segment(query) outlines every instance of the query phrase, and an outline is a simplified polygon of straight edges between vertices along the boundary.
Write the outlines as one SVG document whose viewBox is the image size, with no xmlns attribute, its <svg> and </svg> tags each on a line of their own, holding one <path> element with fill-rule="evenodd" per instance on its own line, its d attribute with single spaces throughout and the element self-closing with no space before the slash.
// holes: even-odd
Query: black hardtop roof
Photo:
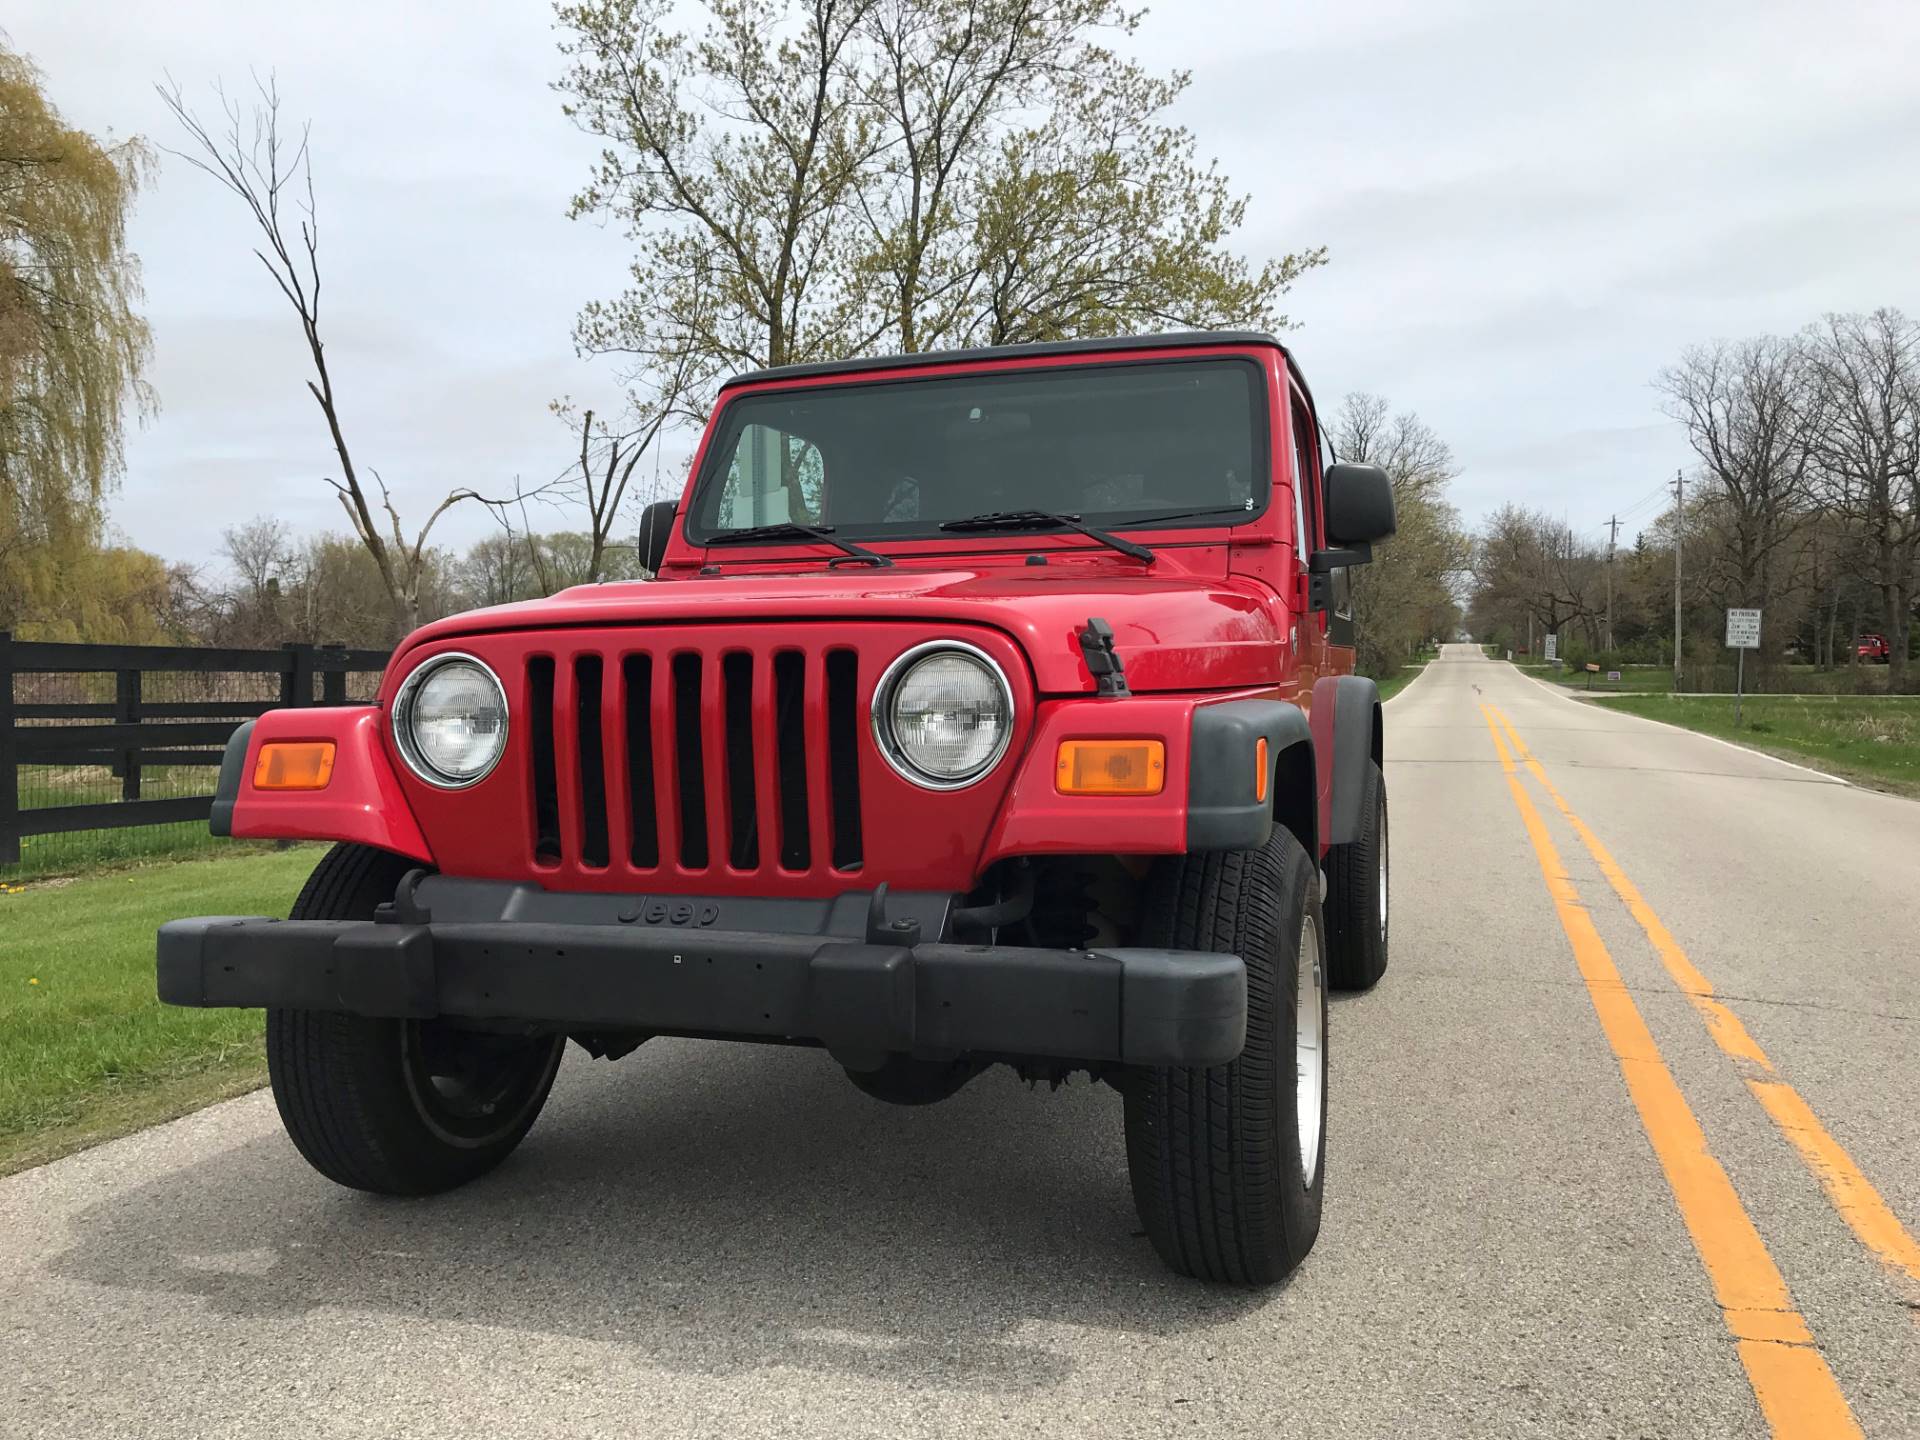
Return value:
<svg viewBox="0 0 1920 1440">
<path fill-rule="evenodd" d="M 1253 331 L 1184 331 L 1180 332 L 1102 337 L 969 349 L 931 351 L 782 366 L 737 374 L 723 383 L 722 389 L 773 380 L 853 374 L 868 371 L 977 362 L 1042 355 L 1067 355 L 1190 346 L 1263 346 L 1277 349 L 1292 363 L 1285 346 L 1272 335 Z"/>
</svg>

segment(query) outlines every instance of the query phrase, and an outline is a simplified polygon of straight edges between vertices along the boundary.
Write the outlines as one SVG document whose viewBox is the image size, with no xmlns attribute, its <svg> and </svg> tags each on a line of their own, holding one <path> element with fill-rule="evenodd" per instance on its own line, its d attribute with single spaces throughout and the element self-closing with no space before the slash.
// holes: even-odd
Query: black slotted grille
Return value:
<svg viewBox="0 0 1920 1440">
<path fill-rule="evenodd" d="M 622 663 L 625 756 L 627 760 L 627 800 L 630 825 L 629 859 L 634 868 L 653 869 L 660 864 L 660 842 L 656 804 L 652 714 L 653 662 L 649 654 L 626 655 Z"/>
<path fill-rule="evenodd" d="M 536 862 L 548 868 L 706 871 L 718 864 L 737 872 L 859 871 L 863 862 L 857 656 L 850 648 L 716 649 L 714 654 L 688 650 L 531 656 L 527 662 L 532 840 Z"/>
<path fill-rule="evenodd" d="M 581 860 L 589 868 L 605 868 L 609 862 L 608 814 L 603 739 L 601 722 L 603 663 L 598 655 L 584 655 L 575 659 L 576 733 L 583 837 Z"/>
<path fill-rule="evenodd" d="M 705 747 L 702 732 L 701 697 L 700 693 L 704 667 L 701 655 L 685 653 L 674 656 L 672 664 L 675 755 L 679 809 L 680 863 L 684 868 L 698 870 L 708 866 L 708 838 L 705 787 Z"/>
<path fill-rule="evenodd" d="M 803 706 L 806 656 L 796 651 L 780 651 L 774 657 L 775 687 L 775 721 L 778 755 L 778 799 L 780 815 L 780 865 L 787 870 L 803 871 L 809 867 L 811 854 Z"/>
</svg>

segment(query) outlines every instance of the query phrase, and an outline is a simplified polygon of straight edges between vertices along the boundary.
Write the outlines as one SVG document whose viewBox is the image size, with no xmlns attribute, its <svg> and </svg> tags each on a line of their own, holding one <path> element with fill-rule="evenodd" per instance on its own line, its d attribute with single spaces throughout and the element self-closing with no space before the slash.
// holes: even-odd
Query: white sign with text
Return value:
<svg viewBox="0 0 1920 1440">
<path fill-rule="evenodd" d="M 1729 648 L 1744 649 L 1756 649 L 1760 648 L 1761 610 L 1757 608 L 1729 608 L 1727 612 L 1725 645 Z"/>
</svg>

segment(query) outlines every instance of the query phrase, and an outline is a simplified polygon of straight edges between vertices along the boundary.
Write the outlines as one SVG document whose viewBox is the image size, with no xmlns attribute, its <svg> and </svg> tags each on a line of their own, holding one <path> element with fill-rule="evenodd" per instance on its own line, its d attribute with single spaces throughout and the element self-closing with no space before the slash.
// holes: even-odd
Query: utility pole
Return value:
<svg viewBox="0 0 1920 1440">
<path fill-rule="evenodd" d="M 1679 693 L 1683 685 L 1682 672 L 1682 536 L 1684 521 L 1683 471 L 1677 470 L 1674 485 L 1676 500 L 1674 535 L 1674 634 L 1673 691 Z"/>
<path fill-rule="evenodd" d="M 1614 558 L 1619 522 L 1616 515 L 1608 521 L 1610 532 L 1607 558 L 1606 579 L 1607 589 L 1605 634 L 1607 651 L 1612 651 L 1614 647 L 1614 629 L 1613 625 L 1614 603 Z"/>
</svg>

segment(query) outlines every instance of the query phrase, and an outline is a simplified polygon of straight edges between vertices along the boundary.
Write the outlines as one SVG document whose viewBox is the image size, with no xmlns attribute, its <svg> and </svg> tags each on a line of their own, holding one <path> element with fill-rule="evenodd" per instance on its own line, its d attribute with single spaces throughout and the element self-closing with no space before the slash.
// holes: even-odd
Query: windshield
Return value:
<svg viewBox="0 0 1920 1440">
<path fill-rule="evenodd" d="M 1196 360 L 1103 365 L 851 385 L 743 396 L 727 405 L 701 475 L 687 529 L 693 544 L 732 530 L 785 523 L 830 526 L 840 536 L 903 538 L 940 536 L 940 524 L 998 511 L 1036 510 L 1076 516 L 1090 525 L 1117 528 L 1176 512 L 1218 509 L 1226 513 L 1181 520 L 1181 527 L 1243 523 L 1265 507 L 1268 489 L 1263 372 L 1250 360 Z"/>
</svg>

